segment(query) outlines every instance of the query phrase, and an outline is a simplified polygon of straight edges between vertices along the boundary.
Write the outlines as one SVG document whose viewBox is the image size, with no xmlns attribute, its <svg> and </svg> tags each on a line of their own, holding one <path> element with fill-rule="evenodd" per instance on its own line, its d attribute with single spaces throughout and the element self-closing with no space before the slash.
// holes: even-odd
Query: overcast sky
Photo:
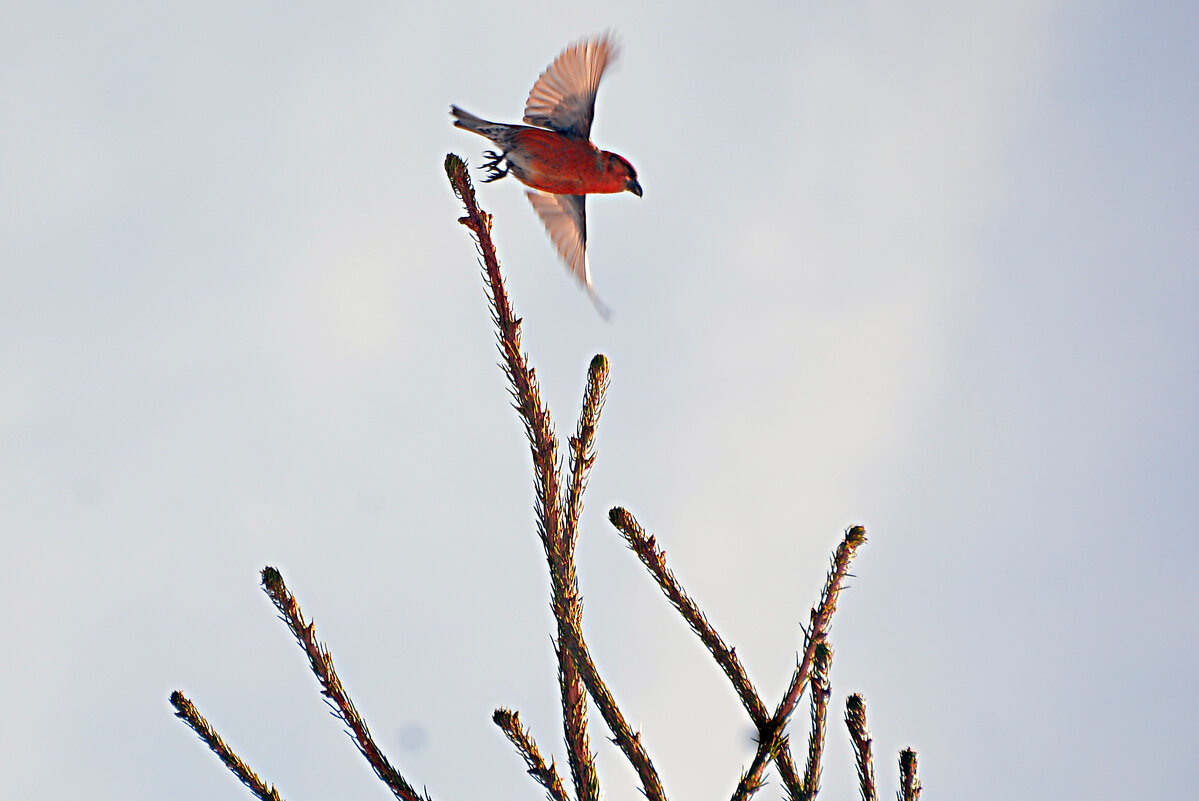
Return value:
<svg viewBox="0 0 1199 801">
<path fill-rule="evenodd" d="M 437 801 L 543 798 L 490 718 L 496 706 L 516 707 L 540 744 L 563 764 L 544 561 L 533 528 L 531 466 L 498 362 L 474 250 L 441 167 L 447 151 L 480 165 L 488 142 L 450 126 L 451 102 L 492 120 L 517 121 L 533 81 L 563 47 L 583 36 L 615 29 L 624 53 L 601 87 L 593 138 L 636 164 L 646 196 L 598 197 L 588 205 L 595 288 L 615 313 L 606 323 L 563 269 L 515 180 L 480 186 L 534 364 L 563 438 L 574 426 L 589 358 L 607 353 L 613 372 L 579 552 L 586 632 L 601 669 L 678 801 L 728 798 L 752 753 L 749 725 L 727 682 L 605 520 L 608 507 L 626 505 L 655 536 L 772 707 L 784 689 L 831 551 L 851 523 L 870 531 L 834 626 L 834 703 L 822 799 L 857 798 L 841 710 L 849 692 L 866 695 L 881 793 L 893 797 L 898 749 L 916 747 L 928 799 L 1187 798 L 1199 782 L 1199 550 L 1194 523 L 1199 484 L 1199 11 L 1193 3 L 1029 3 L 660 3 L 559 4 L 363 2 L 9 3 L 0 34 L 0 784 L 19 799 L 241 799 L 249 796 L 170 711 L 168 693 L 182 688 L 242 755 L 290 800 L 387 797 L 323 704 L 304 659 L 258 586 L 258 570 L 277 565 L 333 652 L 343 678 L 392 761 Z M 593 733 L 609 800 L 638 798 L 633 777 L 599 723 Z"/>
</svg>

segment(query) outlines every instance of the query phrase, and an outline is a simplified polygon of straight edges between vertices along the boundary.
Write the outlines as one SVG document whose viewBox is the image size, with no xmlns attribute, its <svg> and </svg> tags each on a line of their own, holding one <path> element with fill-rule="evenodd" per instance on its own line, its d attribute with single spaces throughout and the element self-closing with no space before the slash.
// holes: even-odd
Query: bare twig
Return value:
<svg viewBox="0 0 1199 801">
<path fill-rule="evenodd" d="M 261 801 L 283 801 L 273 785 L 269 786 L 229 747 L 198 711 L 192 702 L 177 690 L 170 695 L 170 702 L 176 710 L 175 715 L 181 719 L 198 734 L 201 739 L 221 760 L 236 777 Z"/>
<path fill-rule="evenodd" d="M 872 742 L 867 723 L 864 699 L 858 694 L 853 694 L 847 698 L 845 720 L 855 755 L 861 795 L 863 801 L 876 801 L 877 796 L 872 755 Z"/>
<path fill-rule="evenodd" d="M 546 765 L 534 741 L 521 724 L 518 713 L 501 707 L 494 712 L 493 719 L 520 753 L 528 767 L 528 773 L 536 779 L 547 791 L 550 801 L 570 801 L 554 764 Z"/>
<path fill-rule="evenodd" d="M 262 585 L 305 653 L 326 697 L 337 716 L 345 723 L 354 742 L 379 777 L 400 801 L 420 801 L 422 797 L 387 760 L 373 739 L 366 724 L 346 692 L 335 670 L 328 649 L 316 638 L 314 624 L 306 621 L 294 597 L 287 588 L 279 571 L 269 566 L 262 570 Z"/>
</svg>

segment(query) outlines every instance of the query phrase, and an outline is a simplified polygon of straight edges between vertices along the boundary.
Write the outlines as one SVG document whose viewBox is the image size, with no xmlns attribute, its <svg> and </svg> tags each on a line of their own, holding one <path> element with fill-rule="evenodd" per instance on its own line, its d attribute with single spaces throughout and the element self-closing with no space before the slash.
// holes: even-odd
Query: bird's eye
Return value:
<svg viewBox="0 0 1199 801">
<path fill-rule="evenodd" d="M 612 153 L 609 157 L 609 169 L 617 168 L 630 177 L 635 178 L 637 173 L 629 162 L 620 156 Z"/>
</svg>

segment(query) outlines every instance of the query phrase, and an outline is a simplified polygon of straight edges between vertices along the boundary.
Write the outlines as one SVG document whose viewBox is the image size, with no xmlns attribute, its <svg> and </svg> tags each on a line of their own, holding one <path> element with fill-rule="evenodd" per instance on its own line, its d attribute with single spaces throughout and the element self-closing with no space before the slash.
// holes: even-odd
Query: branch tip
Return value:
<svg viewBox="0 0 1199 801">
<path fill-rule="evenodd" d="M 282 575 L 277 569 L 271 566 L 265 566 L 261 572 L 261 578 L 262 586 L 269 592 L 273 594 L 278 592 L 285 587 Z"/>
</svg>

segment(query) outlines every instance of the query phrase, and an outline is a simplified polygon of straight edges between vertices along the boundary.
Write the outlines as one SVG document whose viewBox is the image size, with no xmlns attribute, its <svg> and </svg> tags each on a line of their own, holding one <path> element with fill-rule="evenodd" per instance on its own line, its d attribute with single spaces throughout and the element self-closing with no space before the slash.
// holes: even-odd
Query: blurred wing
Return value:
<svg viewBox="0 0 1199 801">
<path fill-rule="evenodd" d="M 526 104 L 524 120 L 526 124 L 547 128 L 578 138 L 589 139 L 598 85 L 607 66 L 618 54 L 618 46 L 607 33 L 594 39 L 577 43 L 566 48 L 542 74 L 532 89 Z"/>
<path fill-rule="evenodd" d="M 579 281 L 590 289 L 592 284 L 586 245 L 585 195 L 561 195 L 530 191 L 525 193 L 533 207 L 542 220 L 549 235 L 562 260 Z"/>
<path fill-rule="evenodd" d="M 586 236 L 585 195 L 564 195 L 530 191 L 525 194 L 542 221 L 561 258 L 578 280 L 583 284 L 598 312 L 606 320 L 611 319 L 611 312 L 594 291 L 586 247 Z"/>
</svg>

